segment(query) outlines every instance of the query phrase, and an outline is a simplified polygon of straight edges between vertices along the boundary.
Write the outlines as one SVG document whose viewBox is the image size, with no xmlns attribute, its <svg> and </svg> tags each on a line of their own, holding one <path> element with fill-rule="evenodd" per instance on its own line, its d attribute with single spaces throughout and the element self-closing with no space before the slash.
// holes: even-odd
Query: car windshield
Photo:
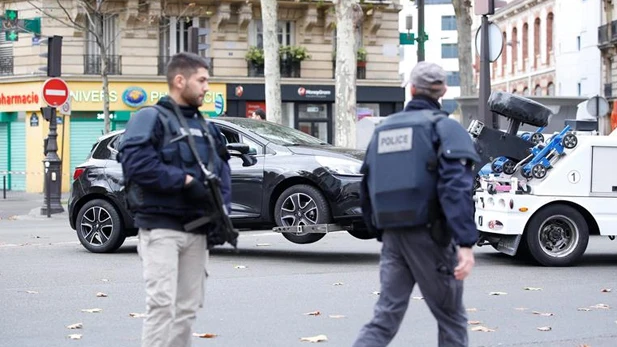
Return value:
<svg viewBox="0 0 617 347">
<path fill-rule="evenodd" d="M 243 118 L 226 118 L 225 120 L 251 131 L 272 142 L 279 145 L 328 145 L 328 144 L 319 139 L 309 135 L 303 132 L 289 127 L 266 121 Z"/>
</svg>

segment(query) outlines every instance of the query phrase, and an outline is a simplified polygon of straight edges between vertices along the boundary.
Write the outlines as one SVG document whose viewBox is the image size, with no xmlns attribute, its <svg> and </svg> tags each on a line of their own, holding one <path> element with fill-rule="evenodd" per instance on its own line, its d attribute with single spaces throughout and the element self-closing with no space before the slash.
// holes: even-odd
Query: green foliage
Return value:
<svg viewBox="0 0 617 347">
<path fill-rule="evenodd" d="M 292 61 L 302 61 L 308 59 L 312 58 L 311 57 L 308 53 L 305 47 L 299 46 L 287 46 L 287 52 Z"/>
<path fill-rule="evenodd" d="M 249 62 L 251 62 L 256 65 L 263 65 L 264 63 L 264 53 L 263 49 L 261 49 L 255 46 L 250 46 L 245 56 L 245 60 Z"/>
<path fill-rule="evenodd" d="M 367 52 L 364 47 L 360 47 L 357 52 L 357 61 L 362 62 L 366 62 L 367 58 Z"/>
</svg>

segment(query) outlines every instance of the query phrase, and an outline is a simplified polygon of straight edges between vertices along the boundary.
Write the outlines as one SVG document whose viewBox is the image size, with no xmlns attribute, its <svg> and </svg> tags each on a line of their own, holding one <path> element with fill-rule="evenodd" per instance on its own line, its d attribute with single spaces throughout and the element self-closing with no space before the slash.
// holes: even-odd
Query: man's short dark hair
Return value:
<svg viewBox="0 0 617 347">
<path fill-rule="evenodd" d="M 203 68 L 209 70 L 208 64 L 204 58 L 196 54 L 187 52 L 182 52 L 174 55 L 170 60 L 167 65 L 167 72 L 166 76 L 168 85 L 172 85 L 174 77 L 179 74 L 183 75 L 187 79 L 196 72 L 199 68 Z"/>
<path fill-rule="evenodd" d="M 266 120 L 266 115 L 265 111 L 259 108 L 260 109 L 255 110 L 254 113 L 259 116 L 262 120 Z"/>
</svg>

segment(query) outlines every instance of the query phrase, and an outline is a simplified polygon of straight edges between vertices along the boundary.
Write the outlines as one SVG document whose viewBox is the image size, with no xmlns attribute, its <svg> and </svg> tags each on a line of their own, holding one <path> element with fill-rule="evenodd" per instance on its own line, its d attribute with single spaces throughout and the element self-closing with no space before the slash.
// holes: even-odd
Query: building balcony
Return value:
<svg viewBox="0 0 617 347">
<path fill-rule="evenodd" d="M 14 74 L 13 70 L 14 64 L 13 65 L 14 60 L 14 56 L 4 56 L 0 57 L 0 76 L 10 76 Z"/>
<path fill-rule="evenodd" d="M 364 61 L 358 61 L 357 64 L 356 79 L 358 80 L 362 80 L 366 79 L 366 62 Z M 335 79 L 336 73 L 336 60 L 332 60 L 332 78 Z"/>
<path fill-rule="evenodd" d="M 84 75 L 101 75 L 102 64 L 102 60 L 100 55 L 84 55 Z M 110 55 L 106 57 L 107 59 L 107 75 L 122 75 L 122 61 L 121 56 Z"/>
<path fill-rule="evenodd" d="M 161 76 L 162 75 L 166 75 L 167 71 L 167 65 L 169 61 L 172 58 L 169 56 L 158 56 L 157 69 L 157 75 Z M 210 76 L 214 76 L 214 65 L 213 63 L 214 59 L 209 57 L 204 57 L 207 63 L 209 68 L 208 71 Z"/>
<path fill-rule="evenodd" d="M 279 63 L 280 71 L 280 76 L 283 78 L 301 78 L 301 61 L 294 61 L 286 59 L 281 59 Z M 249 60 L 247 67 L 247 77 L 264 77 L 265 73 L 264 68 L 264 64 L 259 64 Z"/>
<path fill-rule="evenodd" d="M 606 46 L 611 43 L 610 42 L 609 33 L 610 33 L 609 28 L 609 24 L 604 24 L 606 25 L 599 26 L 598 29 L 598 47 L 602 48 Z"/>
</svg>

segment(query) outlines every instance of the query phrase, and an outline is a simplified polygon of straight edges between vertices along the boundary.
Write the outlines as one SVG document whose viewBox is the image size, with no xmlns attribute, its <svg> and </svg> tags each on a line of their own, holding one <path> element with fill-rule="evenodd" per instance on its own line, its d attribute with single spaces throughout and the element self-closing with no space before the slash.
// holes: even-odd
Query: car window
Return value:
<svg viewBox="0 0 617 347">
<path fill-rule="evenodd" d="M 263 154 L 263 147 L 259 144 L 256 142 L 245 136 L 243 136 L 242 139 L 242 143 L 247 144 L 249 147 L 249 154 Z"/>
<path fill-rule="evenodd" d="M 107 138 L 103 140 L 99 142 L 99 144 L 94 150 L 91 157 L 94 159 L 110 159 L 112 155 L 112 153 L 108 146 L 110 142 L 113 138 Z"/>
<path fill-rule="evenodd" d="M 219 128 L 224 137 L 228 144 L 229 143 L 238 143 L 240 142 L 239 135 L 238 133 L 231 130 L 227 128 L 221 127 L 219 125 Z"/>
<path fill-rule="evenodd" d="M 249 154 L 263 154 L 263 147 L 258 143 L 246 136 L 242 135 L 236 131 L 225 127 L 219 126 L 219 128 L 223 134 L 227 141 L 227 143 L 243 143 L 249 145 L 250 150 Z"/>
<path fill-rule="evenodd" d="M 247 118 L 234 117 L 225 120 L 250 131 L 257 134 L 261 137 L 267 140 L 280 145 L 313 145 L 330 146 L 329 144 L 325 143 L 321 140 L 298 130 L 275 123 L 267 121 L 255 120 Z"/>
</svg>

